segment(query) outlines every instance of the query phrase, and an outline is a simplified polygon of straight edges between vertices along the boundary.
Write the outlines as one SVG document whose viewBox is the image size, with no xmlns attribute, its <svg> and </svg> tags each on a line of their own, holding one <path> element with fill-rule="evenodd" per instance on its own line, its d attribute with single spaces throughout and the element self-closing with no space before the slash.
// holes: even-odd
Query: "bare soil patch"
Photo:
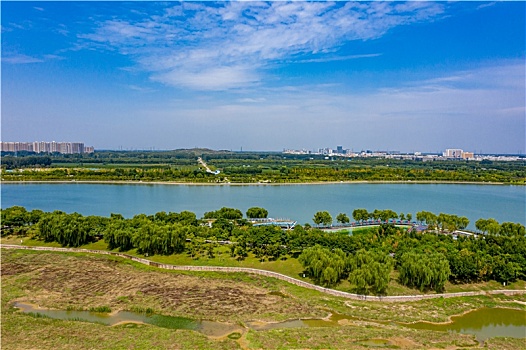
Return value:
<svg viewBox="0 0 526 350">
<path fill-rule="evenodd" d="M 149 307 L 157 313 L 204 319 L 238 321 L 253 319 L 274 320 L 273 315 L 285 315 L 290 318 L 307 317 L 317 317 L 325 313 L 320 310 L 314 310 L 300 301 L 293 298 L 285 299 L 279 296 L 270 294 L 271 290 L 259 286 L 265 283 L 246 283 L 229 279 L 217 279 L 200 277 L 169 271 L 158 271 L 139 269 L 129 264 L 103 257 L 48 253 L 20 254 L 9 251 L 2 251 L 2 277 L 7 279 L 22 276 L 28 278 L 23 287 L 28 291 L 24 300 L 44 307 L 62 309 L 87 309 L 91 307 L 108 306 L 114 311 Z M 260 276 L 243 276 L 257 281 Z"/>
</svg>

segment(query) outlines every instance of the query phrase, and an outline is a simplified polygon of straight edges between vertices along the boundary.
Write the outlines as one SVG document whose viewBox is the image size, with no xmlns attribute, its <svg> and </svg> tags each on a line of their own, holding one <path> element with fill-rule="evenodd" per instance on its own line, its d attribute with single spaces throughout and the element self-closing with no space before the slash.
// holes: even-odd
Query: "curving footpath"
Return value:
<svg viewBox="0 0 526 350">
<path fill-rule="evenodd" d="M 240 272 L 254 274 L 276 278 L 298 286 L 315 290 L 338 297 L 356 300 L 368 301 L 399 302 L 416 301 L 426 299 L 484 295 L 491 294 L 502 294 L 507 295 L 526 294 L 526 290 L 502 290 L 482 291 L 436 294 L 427 294 L 396 296 L 369 296 L 350 293 L 345 292 L 322 287 L 275 272 L 251 268 L 245 268 L 214 266 L 182 266 L 158 263 L 156 262 L 122 253 L 107 251 L 83 249 L 71 248 L 36 247 L 0 244 L 0 248 L 7 249 L 21 249 L 41 251 L 71 252 L 78 253 L 89 253 L 115 256 L 127 259 L 158 268 L 170 270 L 189 271 L 235 272 Z"/>
</svg>

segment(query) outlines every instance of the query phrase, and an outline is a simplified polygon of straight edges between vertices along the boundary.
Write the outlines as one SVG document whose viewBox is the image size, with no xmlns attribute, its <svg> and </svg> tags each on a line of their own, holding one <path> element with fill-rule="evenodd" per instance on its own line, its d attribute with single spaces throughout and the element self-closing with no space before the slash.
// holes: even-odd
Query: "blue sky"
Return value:
<svg viewBox="0 0 526 350">
<path fill-rule="evenodd" d="M 1 1 L 2 51 L 2 111 L 2 141 L 80 141 L 99 149 L 167 149 L 205 147 L 214 149 L 251 150 L 314 149 L 339 145 L 358 151 L 362 149 L 437 152 L 449 147 L 487 153 L 525 153 L 525 2 L 164 2 L 9 2 Z"/>
</svg>

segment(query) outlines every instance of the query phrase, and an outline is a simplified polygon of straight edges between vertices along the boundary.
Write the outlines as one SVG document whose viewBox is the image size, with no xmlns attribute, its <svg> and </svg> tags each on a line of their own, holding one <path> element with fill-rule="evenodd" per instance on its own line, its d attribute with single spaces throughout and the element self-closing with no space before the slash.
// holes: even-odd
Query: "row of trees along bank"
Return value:
<svg viewBox="0 0 526 350">
<path fill-rule="evenodd" d="M 194 259 L 214 259 L 217 254 L 229 254 L 232 259 L 243 260 L 249 255 L 261 260 L 298 259 L 304 269 L 303 273 L 316 283 L 326 286 L 336 286 L 343 280 L 349 280 L 351 291 L 366 294 L 385 294 L 393 269 L 398 270 L 399 283 L 424 291 L 428 290 L 443 291 L 445 281 L 457 283 L 469 283 L 492 280 L 507 282 L 519 279 L 526 280 L 526 235 L 524 225 L 517 223 L 499 223 L 492 219 L 483 219 L 491 224 L 491 229 L 484 234 L 454 239 L 451 235 L 441 234 L 441 228 L 450 229 L 448 225 L 440 225 L 450 220 L 459 220 L 458 216 L 445 214 L 439 219 L 440 215 L 421 214 L 430 225 L 436 216 L 436 228 L 424 233 L 411 232 L 391 224 L 383 224 L 351 235 L 346 233 L 328 233 L 316 228 L 298 225 L 292 230 L 283 230 L 275 226 L 253 226 L 238 209 L 224 208 L 205 214 L 208 219 L 198 219 L 194 213 L 187 211 L 176 213 L 159 212 L 153 215 L 139 214 L 130 219 L 114 213 L 110 217 L 86 216 L 76 213 L 68 214 L 60 211 L 48 212 L 37 210 L 28 211 L 22 207 L 17 206 L 1 210 L 2 236 L 15 235 L 28 236 L 48 242 L 57 242 L 63 246 L 77 247 L 103 239 L 109 250 L 130 251 L 145 255 L 158 255 L 185 254 Z M 250 211 L 264 217 L 265 211 L 261 208 Z M 221 244 L 228 244 L 228 249 L 220 248 Z"/>
</svg>

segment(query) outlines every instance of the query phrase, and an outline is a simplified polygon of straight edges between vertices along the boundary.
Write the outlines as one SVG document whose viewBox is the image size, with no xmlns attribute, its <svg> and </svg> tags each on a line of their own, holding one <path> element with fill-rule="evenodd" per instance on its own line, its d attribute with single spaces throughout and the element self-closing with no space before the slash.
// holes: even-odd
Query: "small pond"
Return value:
<svg viewBox="0 0 526 350">
<path fill-rule="evenodd" d="M 418 322 L 409 324 L 403 323 L 395 323 L 401 326 L 410 328 L 450 332 L 457 332 L 463 334 L 473 334 L 480 343 L 488 338 L 497 337 L 526 338 L 526 311 L 503 308 L 482 308 L 459 316 L 453 316 L 451 322 L 447 323 L 442 323 Z M 284 328 L 325 327 L 336 327 L 352 323 L 352 321 L 360 320 L 360 318 L 334 313 L 330 317 L 323 319 L 304 319 L 288 320 L 283 322 L 271 323 L 261 322 L 255 321 L 246 323 L 248 327 L 257 331 Z M 369 320 L 370 322 L 387 323 L 394 323 L 385 321 L 377 321 Z"/>
<path fill-rule="evenodd" d="M 526 311 L 502 308 L 481 308 L 459 316 L 453 316 L 450 323 L 444 323 L 440 324 L 425 322 L 419 322 L 411 324 L 400 324 L 409 328 L 461 333 L 475 335 L 478 341 L 482 342 L 488 338 L 499 337 L 526 338 Z"/>
<path fill-rule="evenodd" d="M 243 332 L 241 326 L 217 322 L 200 320 L 196 320 L 180 317 L 176 317 L 153 314 L 138 313 L 126 311 L 121 311 L 114 313 L 103 313 L 87 311 L 71 311 L 42 309 L 29 304 L 17 302 L 13 305 L 25 313 L 31 313 L 55 319 L 80 321 L 103 324 L 110 326 L 126 323 L 131 323 L 148 324 L 171 329 L 184 329 L 197 331 L 211 337 L 222 337 L 234 332 Z"/>
</svg>

